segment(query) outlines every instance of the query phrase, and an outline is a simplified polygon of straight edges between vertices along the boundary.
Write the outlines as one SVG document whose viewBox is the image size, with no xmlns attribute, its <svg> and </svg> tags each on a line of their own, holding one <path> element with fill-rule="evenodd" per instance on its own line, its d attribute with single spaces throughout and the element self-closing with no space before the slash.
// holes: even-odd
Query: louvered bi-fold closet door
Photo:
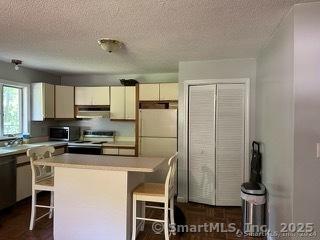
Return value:
<svg viewBox="0 0 320 240">
<path fill-rule="evenodd" d="M 190 86 L 189 89 L 189 201 L 213 205 L 215 205 L 215 105 L 216 85 L 206 85 L 202 86 Z"/>
<path fill-rule="evenodd" d="M 240 206 L 240 186 L 243 181 L 245 150 L 245 84 L 217 84 L 217 102 L 216 125 L 216 205 L 225 206 Z"/>
</svg>

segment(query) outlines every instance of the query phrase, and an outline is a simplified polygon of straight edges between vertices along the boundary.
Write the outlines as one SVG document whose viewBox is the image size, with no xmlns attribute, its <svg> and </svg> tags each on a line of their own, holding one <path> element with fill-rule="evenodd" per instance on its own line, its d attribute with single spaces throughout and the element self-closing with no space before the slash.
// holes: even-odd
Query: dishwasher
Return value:
<svg viewBox="0 0 320 240">
<path fill-rule="evenodd" d="M 4 157 L 1 157 L 0 160 L 0 210 L 12 206 L 16 201 L 16 159 L 12 156 L 8 156 Z"/>
</svg>

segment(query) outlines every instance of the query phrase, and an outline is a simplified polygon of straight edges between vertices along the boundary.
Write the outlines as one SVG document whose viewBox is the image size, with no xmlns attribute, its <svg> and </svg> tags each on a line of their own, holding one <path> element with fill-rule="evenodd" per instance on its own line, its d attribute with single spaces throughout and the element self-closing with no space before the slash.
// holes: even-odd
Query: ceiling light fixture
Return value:
<svg viewBox="0 0 320 240">
<path fill-rule="evenodd" d="M 111 53 L 118 50 L 119 49 L 123 46 L 123 43 L 117 40 L 110 39 L 106 38 L 101 38 L 103 39 L 98 40 L 98 43 L 101 48 L 106 51 L 110 53 Z"/>
<path fill-rule="evenodd" d="M 22 63 L 22 61 L 21 60 L 13 59 L 12 58 L 11 63 L 15 64 L 15 68 L 14 66 L 15 70 L 19 70 L 19 65 L 23 64 Z"/>
</svg>

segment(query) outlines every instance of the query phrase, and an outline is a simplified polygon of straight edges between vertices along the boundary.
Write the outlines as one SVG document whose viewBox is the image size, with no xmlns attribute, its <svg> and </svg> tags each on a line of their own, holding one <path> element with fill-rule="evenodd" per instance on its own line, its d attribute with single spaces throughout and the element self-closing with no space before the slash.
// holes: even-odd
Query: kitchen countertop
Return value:
<svg viewBox="0 0 320 240">
<path fill-rule="evenodd" d="M 132 172 L 153 172 L 158 169 L 163 162 L 167 160 L 166 158 L 146 157 L 124 157 L 118 156 L 94 155 L 72 154 L 67 153 L 61 155 L 55 156 L 51 158 L 38 160 L 34 161 L 34 165 L 40 165 L 56 167 L 88 169 L 101 170 L 121 171 Z"/>
<path fill-rule="evenodd" d="M 0 157 L 21 154 L 26 153 L 28 149 L 41 146 L 49 146 L 60 147 L 67 146 L 69 142 L 59 141 L 48 141 L 44 142 L 41 142 L 26 144 L 19 145 L 11 147 L 0 147 Z M 113 143 L 105 143 L 101 146 L 106 147 L 121 147 L 126 148 L 124 147 L 130 148 L 134 148 L 135 146 L 135 142 L 131 141 L 117 141 Z"/>
<path fill-rule="evenodd" d="M 42 142 L 26 144 L 19 145 L 11 147 L 0 147 L 0 157 L 2 157 L 12 155 L 22 154 L 26 153 L 28 149 L 37 147 L 42 146 L 49 146 L 60 147 L 67 146 L 67 142 L 55 141 L 48 141 L 46 142 Z"/>
</svg>

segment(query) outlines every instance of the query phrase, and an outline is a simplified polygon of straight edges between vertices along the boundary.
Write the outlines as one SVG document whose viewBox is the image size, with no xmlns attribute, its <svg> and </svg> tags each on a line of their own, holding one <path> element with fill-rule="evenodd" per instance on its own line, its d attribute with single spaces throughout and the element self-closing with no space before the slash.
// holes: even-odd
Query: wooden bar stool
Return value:
<svg viewBox="0 0 320 240">
<path fill-rule="evenodd" d="M 146 221 L 159 222 L 164 224 L 164 229 L 165 239 L 169 240 L 169 210 L 170 212 L 170 224 L 174 225 L 174 206 L 175 184 L 175 180 L 177 161 L 177 152 L 169 160 L 168 164 L 169 166 L 169 170 L 164 184 L 158 183 L 144 183 L 140 185 L 134 190 L 133 195 L 133 217 L 132 236 L 132 240 L 136 240 L 137 230 L 137 220 L 143 221 L 142 226 L 142 231 L 144 228 L 144 222 Z M 145 218 L 145 208 L 149 208 L 160 209 L 164 210 L 164 219 L 157 219 Z M 142 201 L 142 217 L 137 217 L 137 213 L 136 211 L 137 205 L 137 201 Z M 148 202 L 164 203 L 164 207 L 153 206 L 144 204 Z"/>
<path fill-rule="evenodd" d="M 35 166 L 33 162 L 38 159 L 51 158 L 55 150 L 54 147 L 50 147 L 42 146 L 44 147 L 39 147 L 27 150 L 27 155 L 30 159 L 30 163 L 32 172 L 32 199 L 31 214 L 30 225 L 29 230 L 33 230 L 35 222 L 39 220 L 48 215 L 49 215 L 49 218 L 52 218 L 53 210 L 54 209 L 53 202 L 54 184 L 53 167 L 43 166 Z M 51 193 L 50 202 L 50 206 L 42 205 L 37 205 L 37 193 L 40 191 L 50 191 Z M 35 220 L 36 214 L 36 208 L 48 208 L 49 211 L 36 219 Z"/>
</svg>

